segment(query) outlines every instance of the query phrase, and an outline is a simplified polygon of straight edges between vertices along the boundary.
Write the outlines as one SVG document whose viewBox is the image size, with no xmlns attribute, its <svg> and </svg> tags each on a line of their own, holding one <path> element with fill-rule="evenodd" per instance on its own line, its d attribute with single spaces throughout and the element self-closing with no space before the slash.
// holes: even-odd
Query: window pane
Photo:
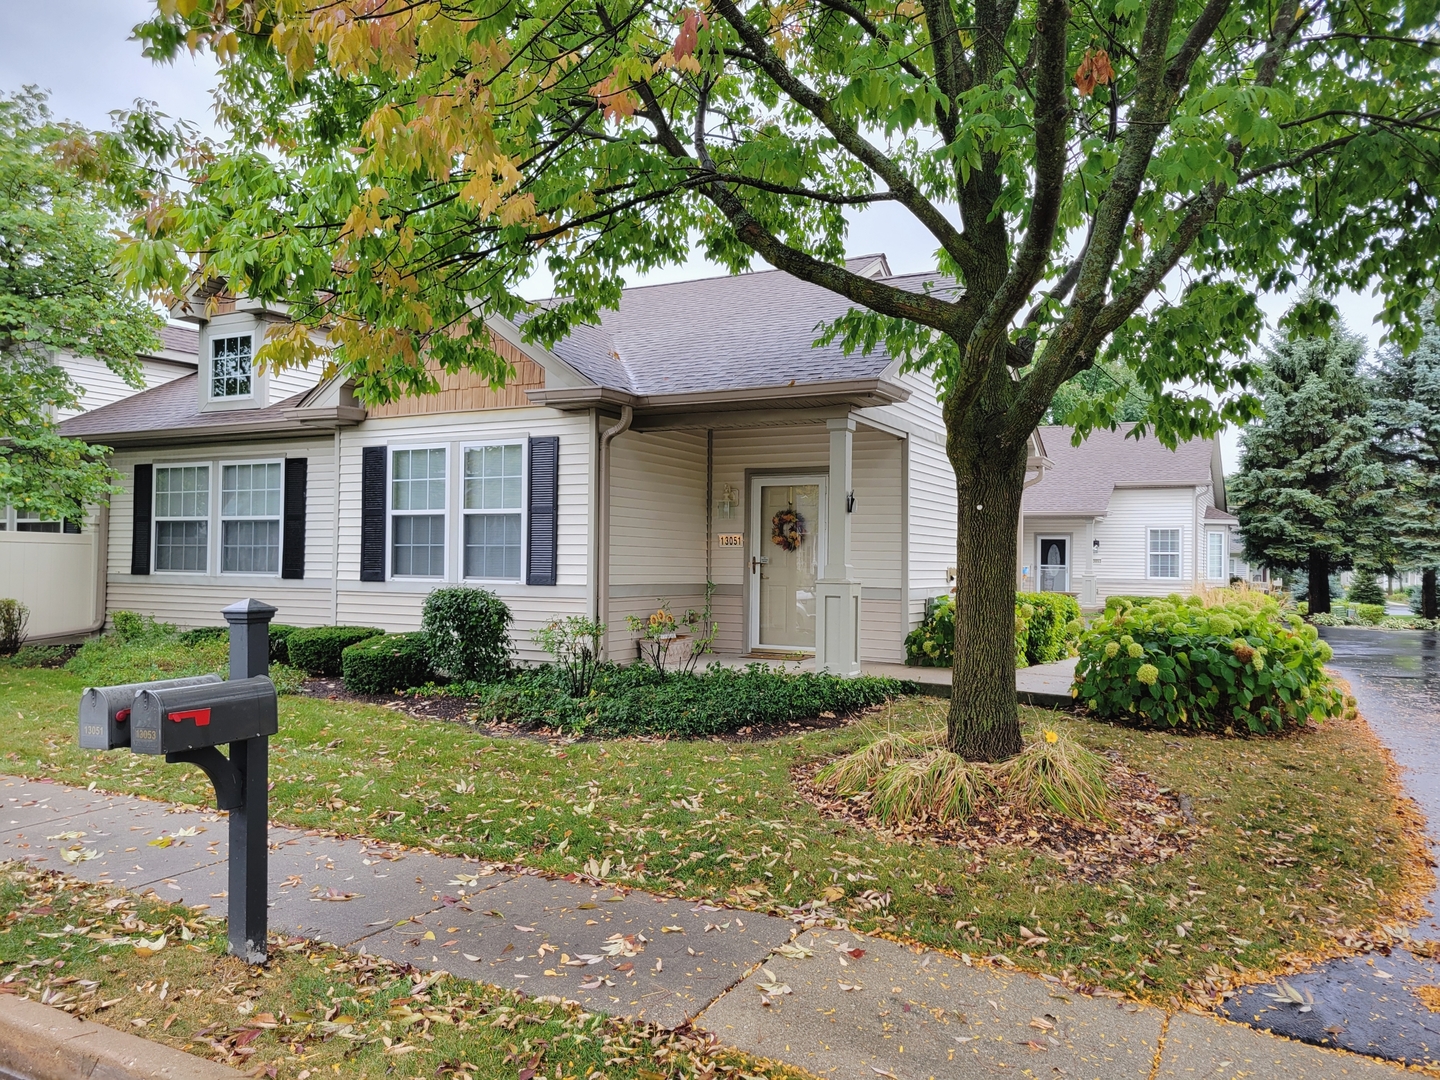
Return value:
<svg viewBox="0 0 1440 1080">
<path fill-rule="evenodd" d="M 215 398 L 246 396 L 251 393 L 251 337 L 247 335 L 212 339 L 211 395 Z"/>
<path fill-rule="evenodd" d="M 523 449 L 519 444 L 469 449 L 465 455 L 465 508 L 475 510 L 521 510 Z"/>
<path fill-rule="evenodd" d="M 470 578 L 489 578 L 519 580 L 521 574 L 521 518 L 519 514 L 474 514 L 465 516 L 465 533 L 464 574 Z"/>
<path fill-rule="evenodd" d="M 444 574 L 444 516 L 397 515 L 393 519 L 392 573 L 396 576 L 439 577 Z"/>
<path fill-rule="evenodd" d="M 205 572 L 207 568 L 208 523 L 204 521 L 161 521 L 156 523 L 156 540 L 155 563 L 157 570 L 168 571 Z"/>
<path fill-rule="evenodd" d="M 445 452 L 441 450 L 395 450 L 393 454 L 392 483 L 392 504 L 395 511 L 443 510 L 445 506 Z"/>
<path fill-rule="evenodd" d="M 280 523 L 274 520 L 230 520 L 222 522 L 222 572 L 275 574 L 279 571 Z"/>
<path fill-rule="evenodd" d="M 228 465 L 222 468 L 222 494 L 221 513 L 223 517 L 280 517 L 282 498 L 282 469 L 279 463 L 262 464 Z"/>
<path fill-rule="evenodd" d="M 181 467 L 156 469 L 155 518 L 209 518 L 208 466 Z"/>
</svg>

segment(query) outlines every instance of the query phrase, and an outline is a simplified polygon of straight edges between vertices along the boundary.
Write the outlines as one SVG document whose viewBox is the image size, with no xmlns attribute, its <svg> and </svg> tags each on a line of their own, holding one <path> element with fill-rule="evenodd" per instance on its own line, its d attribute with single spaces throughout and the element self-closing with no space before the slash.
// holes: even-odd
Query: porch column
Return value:
<svg viewBox="0 0 1440 1080">
<path fill-rule="evenodd" d="M 826 557 L 824 574 L 817 583 L 816 670 L 847 676 L 860 674 L 860 619 L 861 585 L 855 578 L 851 560 L 850 502 L 853 491 L 853 438 L 857 423 L 852 416 L 828 419 L 829 445 L 828 504 L 826 510 Z"/>
</svg>

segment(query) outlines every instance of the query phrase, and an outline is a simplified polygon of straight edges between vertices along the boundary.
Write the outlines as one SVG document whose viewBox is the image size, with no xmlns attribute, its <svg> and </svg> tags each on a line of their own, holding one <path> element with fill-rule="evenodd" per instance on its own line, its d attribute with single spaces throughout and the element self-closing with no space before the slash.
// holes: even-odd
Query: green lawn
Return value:
<svg viewBox="0 0 1440 1080">
<path fill-rule="evenodd" d="M 11 978 L 0 992 L 21 993 L 67 1011 L 277 1080 L 341 1075 L 354 1080 L 409 1077 L 478 1080 L 525 1074 L 567 1080 L 705 1080 L 745 1075 L 778 1080 L 806 1075 L 703 1045 L 692 1036 L 664 1033 L 447 976 L 434 979 L 381 960 L 295 940 L 286 945 L 263 971 L 225 955 L 224 921 L 49 873 L 35 873 L 13 863 L 0 865 L 0 971 Z"/>
<path fill-rule="evenodd" d="M 1022 849 L 994 850 L 982 860 L 952 846 L 888 838 L 824 816 L 795 794 L 791 767 L 856 748 L 866 731 L 855 726 L 759 743 L 611 741 L 555 745 L 535 740 L 486 738 L 462 724 L 415 720 L 385 708 L 284 696 L 271 765 L 273 819 L 290 825 L 325 828 L 564 873 L 588 868 L 609 881 L 764 910 L 823 898 L 858 927 L 978 956 L 1000 953 L 1027 970 L 1070 971 L 1077 979 L 1156 998 L 1216 986 L 1289 953 L 1316 954 L 1392 918 L 1421 885 L 1419 848 L 1400 815 L 1384 760 L 1362 725 L 1342 722 L 1286 739 L 1224 740 L 1145 733 L 1065 717 L 1052 719 L 1094 751 L 1118 751 L 1130 767 L 1191 798 L 1201 829 L 1188 851 L 1116 883 L 1068 881 L 1056 860 Z M 74 743 L 80 680 L 62 671 L 0 667 L 0 701 L 10 717 L 0 730 L 0 770 L 189 803 L 211 799 L 200 772 L 128 753 L 82 753 Z M 937 722 L 945 704 L 919 697 L 898 703 L 871 720 L 899 727 Z M 888 906 L 866 910 L 861 893 L 890 894 Z M 1028 945 L 1020 927 L 1050 939 Z"/>
</svg>

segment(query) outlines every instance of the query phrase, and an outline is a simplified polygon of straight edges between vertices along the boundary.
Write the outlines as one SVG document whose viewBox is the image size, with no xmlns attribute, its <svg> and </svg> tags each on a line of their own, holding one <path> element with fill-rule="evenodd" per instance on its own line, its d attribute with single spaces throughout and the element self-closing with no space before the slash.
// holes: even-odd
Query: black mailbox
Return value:
<svg viewBox="0 0 1440 1080">
<path fill-rule="evenodd" d="M 131 717 L 135 695 L 142 690 L 165 690 L 181 687 L 217 684 L 222 681 L 218 675 L 209 675 L 106 687 L 90 687 L 83 692 L 79 710 L 79 745 L 86 749 L 107 750 L 131 746 Z"/>
<path fill-rule="evenodd" d="M 277 692 L 272 681 L 264 675 L 245 679 L 206 685 L 145 688 L 135 694 L 130 719 L 132 751 L 143 754 L 168 754 L 272 735 L 278 732 Z"/>
</svg>

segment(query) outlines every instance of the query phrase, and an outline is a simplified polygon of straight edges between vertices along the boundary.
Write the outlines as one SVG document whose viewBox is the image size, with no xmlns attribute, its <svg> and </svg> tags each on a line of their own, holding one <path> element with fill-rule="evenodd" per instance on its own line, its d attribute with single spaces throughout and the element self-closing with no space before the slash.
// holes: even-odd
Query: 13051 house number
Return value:
<svg viewBox="0 0 1440 1080">
<path fill-rule="evenodd" d="M 717 538 L 720 547 L 743 547 L 743 534 L 719 534 Z"/>
</svg>

